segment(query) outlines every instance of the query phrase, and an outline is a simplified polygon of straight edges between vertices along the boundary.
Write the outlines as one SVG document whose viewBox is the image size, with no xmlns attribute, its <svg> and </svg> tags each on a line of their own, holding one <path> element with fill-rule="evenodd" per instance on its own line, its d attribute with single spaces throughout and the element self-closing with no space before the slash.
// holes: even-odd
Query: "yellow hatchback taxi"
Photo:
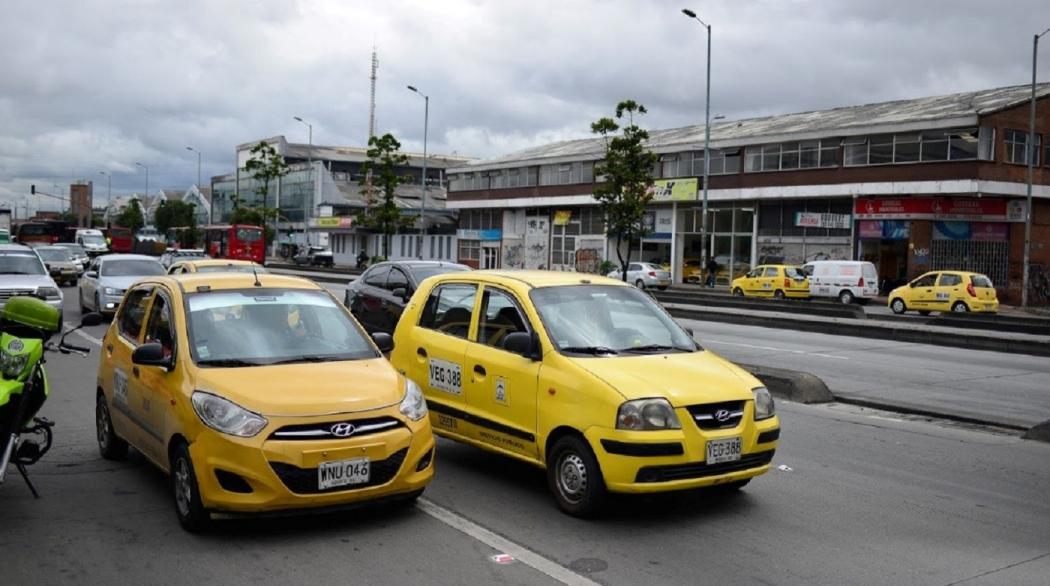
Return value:
<svg viewBox="0 0 1050 586">
<path fill-rule="evenodd" d="M 125 457 L 129 444 L 170 475 L 176 513 L 183 527 L 191 531 L 206 529 L 213 513 L 254 513 L 335 506 L 379 499 L 413 501 L 431 480 L 435 445 L 424 398 L 416 384 L 397 373 L 381 354 L 391 346 L 390 335 L 377 334 L 372 341 L 335 298 L 309 280 L 274 275 L 212 274 L 148 278 L 130 287 L 103 340 L 96 403 L 97 440 L 102 456 L 111 460 Z"/>
<path fill-rule="evenodd" d="M 174 262 L 168 269 L 167 274 L 174 275 L 188 273 L 242 272 L 251 273 L 265 273 L 269 272 L 264 267 L 252 261 L 246 260 L 201 258 L 189 258 Z"/>
<path fill-rule="evenodd" d="M 996 290 L 988 277 L 982 274 L 962 271 L 936 271 L 923 274 L 908 284 L 893 290 L 888 297 L 888 305 L 895 314 L 902 314 L 912 309 L 923 315 L 928 315 L 931 311 L 950 312 L 984 312 L 997 313 L 999 306 Z"/>
<path fill-rule="evenodd" d="M 718 485 L 735 490 L 769 469 L 779 437 L 779 423 L 770 394 L 751 374 L 702 348 L 645 293 L 615 279 L 564 272 L 530 271 L 485 271 L 442 275 L 426 279 L 411 298 L 396 329 L 391 362 L 400 373 L 423 384 L 435 433 L 545 468 L 550 489 L 563 512 L 586 517 L 599 511 L 607 493 L 649 493 Z"/>
<path fill-rule="evenodd" d="M 744 275 L 733 280 L 731 286 L 731 291 L 735 296 L 754 297 L 772 297 L 777 299 L 792 298 L 810 298 L 808 279 L 799 267 L 787 265 L 759 265 Z"/>
</svg>

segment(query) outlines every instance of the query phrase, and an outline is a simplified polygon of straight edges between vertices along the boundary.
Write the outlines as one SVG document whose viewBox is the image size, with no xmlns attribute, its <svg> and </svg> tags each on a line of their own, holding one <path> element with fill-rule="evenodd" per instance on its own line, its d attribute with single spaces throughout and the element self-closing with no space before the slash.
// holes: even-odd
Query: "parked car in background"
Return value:
<svg viewBox="0 0 1050 586">
<path fill-rule="evenodd" d="M 229 259 L 190 258 L 176 260 L 168 269 L 168 274 L 209 273 L 228 272 L 264 274 L 268 272 L 265 267 L 252 261 Z"/>
<path fill-rule="evenodd" d="M 154 257 L 130 254 L 111 254 L 97 257 L 92 260 L 79 284 L 78 292 L 80 309 L 83 314 L 92 311 L 111 315 L 116 311 L 127 288 L 136 281 L 144 277 L 162 275 L 166 272 L 163 267 Z"/>
<path fill-rule="evenodd" d="M 61 290 L 50 276 L 43 262 L 32 248 L 16 244 L 0 244 L 0 310 L 11 297 L 28 295 L 38 297 L 61 311 L 63 307 L 63 296 Z"/>
<path fill-rule="evenodd" d="M 79 274 L 77 266 L 74 262 L 71 254 L 69 250 L 65 248 L 56 246 L 42 246 L 34 249 L 44 263 L 54 281 L 60 285 L 69 285 L 76 284 Z"/>
<path fill-rule="evenodd" d="M 683 260 L 683 281 L 687 283 L 703 283 L 703 267 L 700 259 L 693 258 Z"/>
<path fill-rule="evenodd" d="M 94 256 L 109 252 L 109 248 L 104 235 L 101 230 L 95 229 L 76 229 L 73 241 L 75 244 L 80 245 L 89 256 Z"/>
<path fill-rule="evenodd" d="M 471 271 L 471 267 L 453 262 L 412 260 L 383 262 L 371 266 L 363 274 L 348 285 L 344 297 L 344 304 L 368 332 L 382 332 L 393 333 L 407 302 L 423 280 L 432 276 L 446 273 Z"/>
<path fill-rule="evenodd" d="M 927 316 L 931 311 L 950 312 L 981 312 L 996 313 L 999 308 L 999 303 L 994 285 L 987 276 L 977 273 L 961 271 L 935 271 L 923 274 L 906 285 L 895 289 L 888 295 L 888 305 L 895 314 L 902 314 L 911 309 Z"/>
<path fill-rule="evenodd" d="M 9 229 L 0 229 L 0 244 L 8 244 L 12 242 L 10 231 Z"/>
<path fill-rule="evenodd" d="M 810 293 L 812 297 L 825 297 L 838 298 L 843 304 L 859 303 L 864 304 L 878 295 L 878 275 L 873 263 L 865 261 L 839 260 L 810 261 L 803 265 L 803 271 L 809 281 Z"/>
<path fill-rule="evenodd" d="M 179 260 L 186 259 L 200 259 L 209 258 L 204 249 L 179 249 L 169 248 L 160 256 L 159 261 L 165 268 L 169 268 L 173 264 Z"/>
<path fill-rule="evenodd" d="M 78 276 L 83 274 L 90 260 L 90 258 L 86 251 L 81 245 L 74 243 L 59 243 L 54 246 L 65 248 L 70 251 L 73 261 L 78 266 Z"/>
<path fill-rule="evenodd" d="M 632 262 L 628 264 L 627 277 L 627 282 L 641 289 L 654 287 L 660 290 L 666 290 L 671 284 L 671 273 L 660 266 L 646 262 Z M 607 277 L 620 280 L 622 276 L 622 270 L 618 268 L 606 274 Z"/>
<path fill-rule="evenodd" d="M 748 297 L 770 297 L 778 299 L 791 298 L 810 298 L 809 284 L 800 267 L 787 265 L 759 265 L 743 276 L 732 280 L 731 289 L 733 295 Z"/>
<path fill-rule="evenodd" d="M 334 256 L 332 251 L 329 247 L 315 246 L 310 246 L 293 257 L 293 262 L 297 265 L 319 266 L 334 267 Z"/>
</svg>

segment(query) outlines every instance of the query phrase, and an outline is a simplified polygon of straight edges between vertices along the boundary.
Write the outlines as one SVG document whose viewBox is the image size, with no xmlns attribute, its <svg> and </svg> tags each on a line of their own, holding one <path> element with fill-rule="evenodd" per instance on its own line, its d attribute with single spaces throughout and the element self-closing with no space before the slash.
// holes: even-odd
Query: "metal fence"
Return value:
<svg viewBox="0 0 1050 586">
<path fill-rule="evenodd" d="M 998 241 L 937 240 L 932 240 L 931 270 L 957 270 L 974 272 L 984 274 L 999 288 L 1006 288 L 1008 281 L 1008 267 L 1009 249 L 1008 242 Z"/>
</svg>

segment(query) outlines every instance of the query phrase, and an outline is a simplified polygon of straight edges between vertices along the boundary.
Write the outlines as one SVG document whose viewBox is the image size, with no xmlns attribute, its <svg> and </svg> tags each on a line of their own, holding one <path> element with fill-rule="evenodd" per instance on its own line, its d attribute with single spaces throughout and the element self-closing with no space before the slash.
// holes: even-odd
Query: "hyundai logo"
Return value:
<svg viewBox="0 0 1050 586">
<path fill-rule="evenodd" d="M 355 431 L 355 427 L 352 423 L 342 422 L 333 425 L 330 429 L 331 434 L 337 437 L 350 437 Z"/>
<path fill-rule="evenodd" d="M 714 414 L 714 418 L 719 422 L 723 422 L 727 421 L 730 417 L 730 411 L 726 409 L 717 409 Z"/>
</svg>

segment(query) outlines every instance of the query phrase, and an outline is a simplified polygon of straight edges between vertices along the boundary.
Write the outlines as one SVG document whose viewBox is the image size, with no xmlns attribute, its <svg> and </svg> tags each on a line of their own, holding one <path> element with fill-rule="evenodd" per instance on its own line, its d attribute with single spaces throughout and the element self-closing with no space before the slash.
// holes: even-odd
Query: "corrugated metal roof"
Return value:
<svg viewBox="0 0 1050 586">
<path fill-rule="evenodd" d="M 716 148 L 773 142 L 779 140 L 863 134 L 870 132 L 891 131 L 896 127 L 936 126 L 936 122 L 974 124 L 978 116 L 988 114 L 1021 104 L 1030 99 L 1031 85 L 1021 85 L 971 92 L 843 107 L 825 110 L 717 122 L 711 125 L 711 147 Z M 449 169 L 454 172 L 503 167 L 516 163 L 552 161 L 571 159 L 583 160 L 600 158 L 604 153 L 604 139 L 597 137 L 557 142 L 487 159 L 472 161 L 466 165 Z M 676 148 L 700 148 L 704 140 L 704 125 L 694 125 L 680 128 L 650 131 L 649 148 L 658 151 L 672 151 Z M 1050 82 L 1037 85 L 1037 97 L 1050 96 Z"/>
</svg>

